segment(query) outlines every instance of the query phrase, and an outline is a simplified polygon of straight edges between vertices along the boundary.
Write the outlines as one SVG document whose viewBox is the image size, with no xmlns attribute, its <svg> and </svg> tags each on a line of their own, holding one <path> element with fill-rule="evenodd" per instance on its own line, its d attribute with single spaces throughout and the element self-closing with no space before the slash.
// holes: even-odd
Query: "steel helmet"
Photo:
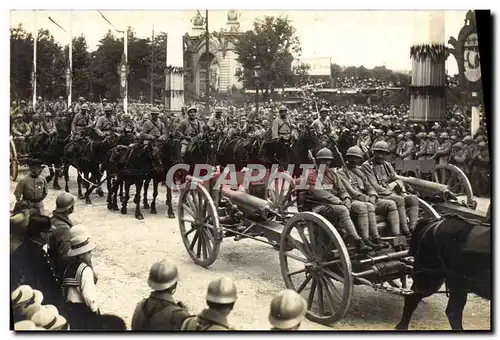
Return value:
<svg viewBox="0 0 500 340">
<path fill-rule="evenodd" d="M 377 141 L 373 146 L 372 150 L 375 151 L 385 152 L 389 152 L 389 144 L 384 141 Z"/>
<path fill-rule="evenodd" d="M 481 147 L 485 147 L 486 145 L 487 144 L 483 141 L 482 141 L 478 143 L 478 146 Z"/>
<path fill-rule="evenodd" d="M 124 113 L 122 116 L 122 118 L 129 118 L 132 116 L 128 113 Z"/>
<path fill-rule="evenodd" d="M 403 139 L 404 137 L 404 135 L 402 134 L 398 134 L 397 137 L 399 139 Z"/>
<path fill-rule="evenodd" d="M 38 100 L 42 100 L 42 97 L 40 96 L 36 99 Z"/>
<path fill-rule="evenodd" d="M 75 201 L 75 197 L 71 194 L 66 192 L 62 192 L 64 193 L 59 194 L 56 199 L 56 207 L 55 211 L 58 212 L 65 212 L 70 209 L 74 205 Z"/>
<path fill-rule="evenodd" d="M 32 119 L 36 120 L 40 118 L 39 114 L 34 114 L 32 117 Z"/>
<path fill-rule="evenodd" d="M 285 105 L 281 105 L 279 108 L 279 112 L 287 112 L 288 110 L 286 106 Z"/>
<path fill-rule="evenodd" d="M 150 269 L 148 281 L 149 286 L 156 291 L 160 291 L 168 289 L 175 285 L 178 281 L 179 277 L 178 269 L 175 263 L 170 260 L 164 259 L 160 261 L 153 264 Z"/>
<path fill-rule="evenodd" d="M 197 111 L 197 108 L 194 106 L 192 106 L 188 108 L 186 112 L 189 113 L 193 112 L 194 113 L 198 112 Z"/>
<path fill-rule="evenodd" d="M 450 138 L 452 140 L 457 140 L 458 139 L 457 135 L 451 135 Z"/>
<path fill-rule="evenodd" d="M 307 311 L 307 303 L 297 292 L 288 289 L 281 292 L 272 299 L 270 307 L 269 321 L 273 327 L 280 329 L 289 329 L 298 325 L 303 321 Z"/>
<path fill-rule="evenodd" d="M 112 106 L 108 104 L 108 105 L 105 106 L 104 109 L 105 112 L 108 112 L 113 110 Z"/>
<path fill-rule="evenodd" d="M 465 145 L 463 143 L 459 141 L 459 142 L 456 143 L 452 146 L 456 147 L 461 148 Z"/>
<path fill-rule="evenodd" d="M 159 115 L 160 113 L 159 109 L 157 107 L 153 107 L 152 109 L 151 107 L 150 114 L 153 115 Z"/>
<path fill-rule="evenodd" d="M 328 113 L 328 108 L 324 107 L 320 107 L 322 108 L 319 110 L 320 113 L 325 112 L 323 113 Z"/>
<path fill-rule="evenodd" d="M 327 148 L 323 148 L 317 152 L 316 157 L 317 160 L 323 159 L 327 159 L 332 160 L 334 159 L 332 151 Z"/>
<path fill-rule="evenodd" d="M 14 118 L 17 119 L 23 119 L 23 115 L 21 114 L 17 114 L 17 116 L 16 114 Z"/>
<path fill-rule="evenodd" d="M 86 103 L 81 106 L 81 110 L 89 110 L 89 107 Z"/>
<path fill-rule="evenodd" d="M 222 113 L 223 111 L 224 110 L 220 107 L 216 107 L 215 110 L 216 113 Z"/>
<path fill-rule="evenodd" d="M 232 279 L 227 277 L 223 277 L 213 281 L 209 284 L 207 289 L 206 300 L 213 303 L 224 304 L 229 304 L 234 303 L 237 299 L 237 291 L 236 286 Z"/>
<path fill-rule="evenodd" d="M 418 132 L 420 133 L 417 133 L 415 137 L 418 138 L 422 138 L 422 132 Z"/>
<path fill-rule="evenodd" d="M 79 97 L 79 101 L 85 101 L 84 97 Z"/>
<path fill-rule="evenodd" d="M 25 100 L 21 100 L 20 104 L 26 104 Z"/>
<path fill-rule="evenodd" d="M 52 114 L 49 112 L 47 112 L 43 115 L 46 117 L 52 117 Z"/>
<path fill-rule="evenodd" d="M 469 136 L 464 137 L 463 142 L 471 142 L 473 141 L 472 137 L 468 135 Z"/>
<path fill-rule="evenodd" d="M 64 99 L 63 96 L 59 96 L 59 100 L 63 100 Z"/>
<path fill-rule="evenodd" d="M 390 119 L 389 115 L 383 115 L 383 117 L 381 117 L 385 120 L 389 120 Z"/>
<path fill-rule="evenodd" d="M 365 130 L 362 130 L 362 134 L 369 134 L 369 131 L 367 129 L 363 129 Z"/>
<path fill-rule="evenodd" d="M 449 138 L 449 137 L 447 132 L 443 132 L 439 137 L 443 139 L 445 139 Z"/>
<path fill-rule="evenodd" d="M 356 146 L 353 146 L 349 148 L 346 153 L 346 156 L 351 156 L 361 158 L 365 157 L 364 156 L 364 154 L 360 147 Z"/>
<path fill-rule="evenodd" d="M 394 132 L 392 130 L 388 130 L 386 134 L 388 136 L 394 136 Z"/>
<path fill-rule="evenodd" d="M 436 138 L 437 137 L 435 132 L 433 131 L 429 133 L 428 136 L 430 138 Z"/>
<path fill-rule="evenodd" d="M 411 137 L 412 136 L 412 132 L 408 131 L 406 132 L 405 132 L 404 136 L 407 137 Z"/>
</svg>

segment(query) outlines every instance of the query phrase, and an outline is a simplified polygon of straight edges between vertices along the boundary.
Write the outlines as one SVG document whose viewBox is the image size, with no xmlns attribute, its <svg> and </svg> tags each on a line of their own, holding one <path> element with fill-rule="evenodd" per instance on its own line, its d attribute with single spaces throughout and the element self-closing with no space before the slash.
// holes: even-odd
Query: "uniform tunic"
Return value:
<svg viewBox="0 0 500 340">
<path fill-rule="evenodd" d="M 235 330 L 230 326 L 226 317 L 213 310 L 208 309 L 204 309 L 200 314 L 196 316 L 192 316 L 186 319 L 182 325 L 181 330 L 196 331 L 230 331 Z"/>
<path fill-rule="evenodd" d="M 189 317 L 188 311 L 180 306 L 169 293 L 155 291 L 150 294 L 150 296 L 138 303 L 134 312 L 131 325 L 132 330 L 161 330 L 165 331 L 174 330 L 180 330 L 183 322 Z"/>
<path fill-rule="evenodd" d="M 21 179 L 17 184 L 14 194 L 17 201 L 24 200 L 31 202 L 41 215 L 45 214 L 44 213 L 44 206 L 43 201 L 47 195 L 48 191 L 46 179 L 42 176 L 34 177 L 30 174 Z"/>
<path fill-rule="evenodd" d="M 412 160 L 413 158 L 413 154 L 415 145 L 413 141 L 410 139 L 411 140 L 406 140 L 403 144 L 401 156 L 401 159 L 406 160 Z"/>
<path fill-rule="evenodd" d="M 142 131 L 147 134 L 151 135 L 157 138 L 165 134 L 165 127 L 163 121 L 162 123 L 159 119 L 154 122 L 151 120 L 147 120 L 144 124 Z"/>
<path fill-rule="evenodd" d="M 83 113 L 77 113 L 74 117 L 73 122 L 72 120 L 71 130 L 73 133 L 77 133 L 81 131 L 86 127 L 89 125 L 90 121 L 89 117 L 86 115 L 81 114 Z"/>
<path fill-rule="evenodd" d="M 98 135 L 102 136 L 106 133 L 112 131 L 112 128 L 116 126 L 116 124 L 109 118 L 105 116 L 101 116 L 97 121 L 95 129 L 98 134 Z"/>
<path fill-rule="evenodd" d="M 427 159 L 431 159 L 435 154 L 439 147 L 439 142 L 436 140 L 429 140 L 427 143 L 426 147 L 426 151 Z"/>
<path fill-rule="evenodd" d="M 331 132 L 332 128 L 331 123 L 328 121 L 327 120 L 323 121 L 319 118 L 315 119 L 311 125 L 311 128 L 315 130 L 318 134 L 322 135 L 322 134 Z"/>
<path fill-rule="evenodd" d="M 286 136 L 290 135 L 292 131 L 292 127 L 289 119 L 287 118 L 283 119 L 280 117 L 278 117 L 273 121 L 271 129 L 272 133 L 272 139 L 276 139 L 282 136 Z"/>
</svg>

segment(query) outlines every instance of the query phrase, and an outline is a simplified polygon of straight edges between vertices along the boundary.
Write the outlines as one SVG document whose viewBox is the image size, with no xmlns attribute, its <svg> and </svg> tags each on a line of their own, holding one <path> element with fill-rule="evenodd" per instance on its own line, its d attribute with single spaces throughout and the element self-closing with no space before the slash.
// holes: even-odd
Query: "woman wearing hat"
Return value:
<svg viewBox="0 0 500 340">
<path fill-rule="evenodd" d="M 22 200 L 27 201 L 30 203 L 39 215 L 44 215 L 44 206 L 43 201 L 46 197 L 48 193 L 47 183 L 45 179 L 41 174 L 42 170 L 42 161 L 36 159 L 32 159 L 27 162 L 29 166 L 30 173 L 24 177 L 18 182 L 14 193 L 17 202 Z"/>
<path fill-rule="evenodd" d="M 92 250 L 96 247 L 90 240 L 90 235 L 86 227 L 82 226 L 73 226 L 70 231 L 70 249 L 67 255 L 68 263 L 64 274 L 63 285 L 63 298 L 65 302 L 65 309 L 67 313 L 68 320 L 71 325 L 72 329 L 77 329 L 86 330 L 91 329 L 94 320 L 98 309 L 96 298 L 95 278 L 91 260 Z"/>
</svg>

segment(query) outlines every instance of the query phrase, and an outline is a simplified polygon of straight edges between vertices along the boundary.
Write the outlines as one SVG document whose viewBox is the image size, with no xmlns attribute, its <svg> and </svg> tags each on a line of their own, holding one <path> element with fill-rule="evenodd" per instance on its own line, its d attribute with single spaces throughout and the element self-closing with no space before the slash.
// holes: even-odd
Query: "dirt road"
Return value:
<svg viewBox="0 0 500 340">
<path fill-rule="evenodd" d="M 152 215 L 144 210 L 145 220 L 139 221 L 133 217 L 134 206 L 129 204 L 129 215 L 124 216 L 117 212 L 108 211 L 104 198 L 92 195 L 93 205 L 87 205 L 78 199 L 72 219 L 88 226 L 97 245 L 93 261 L 99 277 L 98 288 L 101 313 L 112 313 L 124 318 L 129 328 L 135 305 L 149 293 L 147 278 L 150 265 L 159 259 L 170 258 L 179 266 L 181 277 L 176 297 L 184 302 L 192 312 L 198 312 L 204 308 L 204 295 L 208 283 L 216 277 L 226 275 L 234 279 L 238 289 L 238 300 L 229 321 L 239 329 L 269 329 L 268 316 L 270 302 L 274 294 L 285 288 L 281 275 L 278 254 L 272 247 L 249 240 L 235 241 L 226 238 L 222 243 L 219 258 L 210 268 L 206 269 L 196 266 L 187 254 L 180 236 L 177 220 L 165 217 L 165 188 L 160 188 L 158 215 Z M 403 298 L 383 292 L 375 292 L 369 288 L 355 287 L 351 306 L 345 318 L 329 328 L 306 320 L 300 329 L 345 330 L 390 330 L 398 323 L 403 307 Z M 436 294 L 420 304 L 413 317 L 410 329 L 419 330 L 450 330 L 444 311 L 448 300 L 443 294 Z M 490 302 L 469 294 L 469 299 L 464 312 L 464 329 L 490 329 Z M 52 211 L 58 192 L 51 189 L 46 202 L 47 212 Z M 76 194 L 76 172 L 71 168 L 71 193 Z M 481 200 L 478 210 L 486 211 L 489 201 Z M 16 183 L 11 183 L 12 194 Z M 11 195 L 12 205 L 15 198 Z M 177 203 L 177 194 L 173 200 Z"/>
</svg>

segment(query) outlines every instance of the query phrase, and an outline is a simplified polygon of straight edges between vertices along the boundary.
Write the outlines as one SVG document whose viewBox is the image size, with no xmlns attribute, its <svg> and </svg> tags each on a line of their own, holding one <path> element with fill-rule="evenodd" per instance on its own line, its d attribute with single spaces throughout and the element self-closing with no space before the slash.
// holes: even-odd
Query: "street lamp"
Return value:
<svg viewBox="0 0 500 340">
<path fill-rule="evenodd" d="M 262 67 L 259 65 L 258 65 L 254 67 L 254 75 L 256 79 L 256 100 L 255 98 L 256 104 L 256 115 L 260 114 L 259 113 L 259 94 L 260 80 L 262 76 Z"/>
</svg>

